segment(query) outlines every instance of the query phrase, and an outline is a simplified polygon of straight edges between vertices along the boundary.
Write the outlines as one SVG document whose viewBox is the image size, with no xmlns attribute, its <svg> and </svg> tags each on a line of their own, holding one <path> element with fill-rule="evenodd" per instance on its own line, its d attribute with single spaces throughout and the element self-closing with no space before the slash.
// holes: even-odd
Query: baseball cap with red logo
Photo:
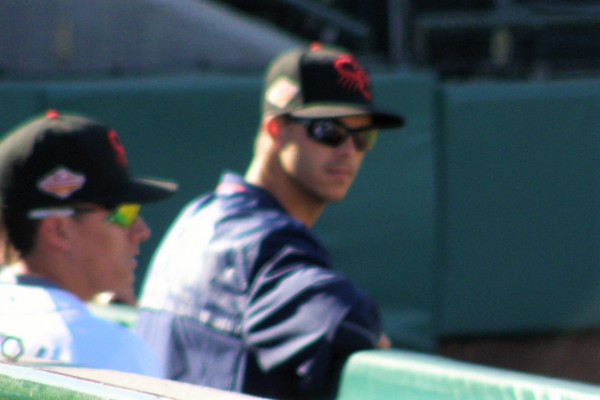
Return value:
<svg viewBox="0 0 600 400">
<path fill-rule="evenodd" d="M 89 202 L 109 207 L 113 207 L 123 203 L 145 203 L 157 201 L 169 196 L 176 191 L 177 185 L 171 181 L 136 178 L 130 177 L 128 162 L 125 150 L 116 131 L 101 123 L 81 115 L 61 113 L 52 110 L 41 116 L 37 116 L 27 121 L 8 133 L 0 143 L 0 200 L 3 208 L 15 211 L 26 211 L 34 208 L 58 206 L 80 202 Z"/>
<path fill-rule="evenodd" d="M 400 115 L 376 109 L 372 105 L 372 96 L 370 79 L 367 73 L 353 55 L 343 49 L 314 43 L 310 47 L 291 50 L 280 55 L 268 67 L 265 79 L 265 86 L 262 100 L 264 113 L 274 115 L 288 114 L 303 118 L 335 118 L 360 115 L 372 115 L 373 125 L 379 128 L 396 128 L 404 125 L 404 118 Z"/>
</svg>

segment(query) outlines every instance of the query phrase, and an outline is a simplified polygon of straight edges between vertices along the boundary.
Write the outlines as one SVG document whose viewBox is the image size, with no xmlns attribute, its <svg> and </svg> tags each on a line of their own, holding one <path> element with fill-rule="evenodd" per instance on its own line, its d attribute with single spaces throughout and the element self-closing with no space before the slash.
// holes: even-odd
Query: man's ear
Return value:
<svg viewBox="0 0 600 400">
<path fill-rule="evenodd" d="M 282 122 L 281 119 L 273 116 L 267 116 L 264 120 L 264 128 L 267 133 L 274 139 L 276 139 L 279 137 L 282 126 L 281 127 Z"/>
<path fill-rule="evenodd" d="M 61 217 L 52 217 L 44 219 L 40 222 L 38 233 L 38 240 L 43 242 L 50 246 L 64 251 L 69 250 L 72 244 L 72 240 L 73 234 L 71 225 L 71 221 L 67 218 Z"/>
</svg>

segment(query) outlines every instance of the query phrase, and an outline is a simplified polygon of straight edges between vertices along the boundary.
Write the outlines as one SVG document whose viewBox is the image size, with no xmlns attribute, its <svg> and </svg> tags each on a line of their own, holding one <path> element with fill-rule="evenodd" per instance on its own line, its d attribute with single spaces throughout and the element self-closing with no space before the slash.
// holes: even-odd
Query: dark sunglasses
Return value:
<svg viewBox="0 0 600 400">
<path fill-rule="evenodd" d="M 350 137 L 351 137 L 357 150 L 362 152 L 372 149 L 376 141 L 378 134 L 378 130 L 373 126 L 369 126 L 358 128 L 349 128 L 337 119 L 308 119 L 289 116 L 288 118 L 293 121 L 304 125 L 307 131 L 308 137 L 317 142 L 333 148 L 339 147 Z"/>
<path fill-rule="evenodd" d="M 31 210 L 28 214 L 29 219 L 42 219 L 54 216 L 65 217 L 70 217 L 78 214 L 82 214 L 94 212 L 105 209 L 100 206 L 86 206 L 80 207 L 74 206 L 72 207 L 67 207 L 45 208 Z M 120 205 L 113 209 L 111 211 L 107 218 L 108 222 L 112 223 L 124 228 L 131 228 L 139 217 L 141 206 L 138 204 L 129 203 Z"/>
</svg>

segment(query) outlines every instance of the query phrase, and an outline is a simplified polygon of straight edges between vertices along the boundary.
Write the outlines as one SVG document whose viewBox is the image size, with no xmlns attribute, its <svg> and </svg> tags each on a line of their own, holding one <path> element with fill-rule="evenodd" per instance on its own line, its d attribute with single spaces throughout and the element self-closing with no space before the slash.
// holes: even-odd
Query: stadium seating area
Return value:
<svg viewBox="0 0 600 400">
<path fill-rule="evenodd" d="M 442 78 L 452 79 L 480 77 L 513 78 L 534 78 L 538 79 L 565 76 L 597 75 L 600 68 L 600 3 L 592 0 L 329 0 L 259 0 L 250 2 L 242 0 L 221 0 L 238 9 L 269 21 L 284 30 L 292 32 L 305 39 L 316 40 L 343 45 L 381 62 L 407 68 L 429 68 L 438 72 Z"/>
</svg>

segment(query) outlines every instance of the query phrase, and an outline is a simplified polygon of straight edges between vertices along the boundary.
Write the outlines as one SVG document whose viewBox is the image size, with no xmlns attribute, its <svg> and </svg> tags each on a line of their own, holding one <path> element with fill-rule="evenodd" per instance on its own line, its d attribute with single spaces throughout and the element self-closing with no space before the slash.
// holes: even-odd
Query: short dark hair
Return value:
<svg viewBox="0 0 600 400">
<path fill-rule="evenodd" d="M 40 220 L 33 220 L 27 217 L 26 211 L 4 209 L 2 212 L 2 221 L 5 228 L 8 241 L 21 256 L 24 256 L 30 253 L 34 247 L 40 223 Z"/>
</svg>

